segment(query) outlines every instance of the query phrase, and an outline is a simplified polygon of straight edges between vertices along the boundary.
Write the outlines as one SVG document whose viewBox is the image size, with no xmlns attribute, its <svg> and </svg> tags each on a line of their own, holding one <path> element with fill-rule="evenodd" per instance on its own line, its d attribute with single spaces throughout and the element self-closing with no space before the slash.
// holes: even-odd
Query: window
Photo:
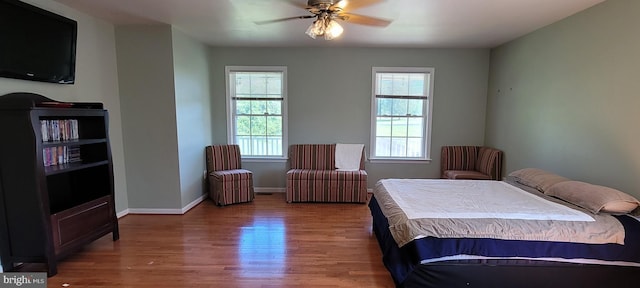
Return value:
<svg viewBox="0 0 640 288">
<path fill-rule="evenodd" d="M 286 122 L 286 67 L 246 67 L 226 66 L 227 84 L 228 120 L 228 138 L 230 143 L 238 144 L 243 157 L 258 158 L 284 158 L 287 145 L 286 140 L 287 127 Z"/>
<path fill-rule="evenodd" d="M 373 67 L 372 72 L 373 81 L 372 106 L 372 131 L 371 135 L 372 159 L 403 160 L 429 160 L 430 133 L 434 74 L 434 68 L 399 68 Z"/>
</svg>

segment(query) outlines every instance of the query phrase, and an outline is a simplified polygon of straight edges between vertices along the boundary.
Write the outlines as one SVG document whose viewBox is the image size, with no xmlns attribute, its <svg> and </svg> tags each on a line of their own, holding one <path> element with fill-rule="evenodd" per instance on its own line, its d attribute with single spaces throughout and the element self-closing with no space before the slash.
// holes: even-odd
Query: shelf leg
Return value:
<svg viewBox="0 0 640 288">
<path fill-rule="evenodd" d="M 55 259 L 48 258 L 50 259 L 47 260 L 47 277 L 51 277 L 57 274 L 57 263 Z"/>
</svg>

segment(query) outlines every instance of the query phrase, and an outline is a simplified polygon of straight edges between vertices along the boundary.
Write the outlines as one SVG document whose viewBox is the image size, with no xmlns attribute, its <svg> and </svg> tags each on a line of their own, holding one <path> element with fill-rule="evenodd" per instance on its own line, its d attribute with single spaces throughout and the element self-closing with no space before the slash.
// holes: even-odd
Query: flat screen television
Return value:
<svg viewBox="0 0 640 288">
<path fill-rule="evenodd" d="M 75 80 L 76 47 L 77 35 L 77 22 L 73 20 L 17 0 L 0 0 L 0 77 L 66 84 L 72 84 Z"/>
</svg>

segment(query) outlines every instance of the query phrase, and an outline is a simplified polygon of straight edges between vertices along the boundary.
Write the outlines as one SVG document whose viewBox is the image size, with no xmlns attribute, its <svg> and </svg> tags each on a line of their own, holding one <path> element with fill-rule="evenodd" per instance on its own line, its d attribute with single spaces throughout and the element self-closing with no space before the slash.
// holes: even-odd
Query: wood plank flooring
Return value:
<svg viewBox="0 0 640 288">
<path fill-rule="evenodd" d="M 120 219 L 120 240 L 113 242 L 110 234 L 92 243 L 79 252 L 63 260 L 58 267 L 58 274 L 48 279 L 48 287 L 280 287 L 394 287 L 393 281 L 383 264 L 380 249 L 371 228 L 371 217 L 367 205 L 360 204 L 300 203 L 286 204 L 283 192 L 270 195 L 257 194 L 254 202 L 218 207 L 208 199 L 184 215 L 129 215 Z"/>
</svg>

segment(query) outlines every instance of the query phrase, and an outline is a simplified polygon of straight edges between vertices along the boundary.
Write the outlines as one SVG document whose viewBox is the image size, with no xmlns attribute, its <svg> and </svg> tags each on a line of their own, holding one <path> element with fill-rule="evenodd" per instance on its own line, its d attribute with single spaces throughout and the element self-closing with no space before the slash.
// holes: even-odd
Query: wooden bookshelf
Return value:
<svg viewBox="0 0 640 288">
<path fill-rule="evenodd" d="M 108 132 L 108 113 L 100 103 L 80 103 L 58 102 L 40 95 L 29 93 L 13 93 L 0 97 L 0 128 L 3 134 L 0 144 L 0 207 L 4 208 L 0 215 L 0 256 L 4 271 L 12 271 L 24 263 L 45 263 L 49 276 L 57 274 L 57 262 L 87 244 L 110 233 L 115 241 L 119 238 L 118 225 L 114 204 L 113 171 Z M 75 122 L 74 126 L 67 123 L 65 128 L 48 129 L 45 123 L 64 123 Z M 59 133 L 64 133 L 65 137 L 51 137 Z"/>
</svg>

